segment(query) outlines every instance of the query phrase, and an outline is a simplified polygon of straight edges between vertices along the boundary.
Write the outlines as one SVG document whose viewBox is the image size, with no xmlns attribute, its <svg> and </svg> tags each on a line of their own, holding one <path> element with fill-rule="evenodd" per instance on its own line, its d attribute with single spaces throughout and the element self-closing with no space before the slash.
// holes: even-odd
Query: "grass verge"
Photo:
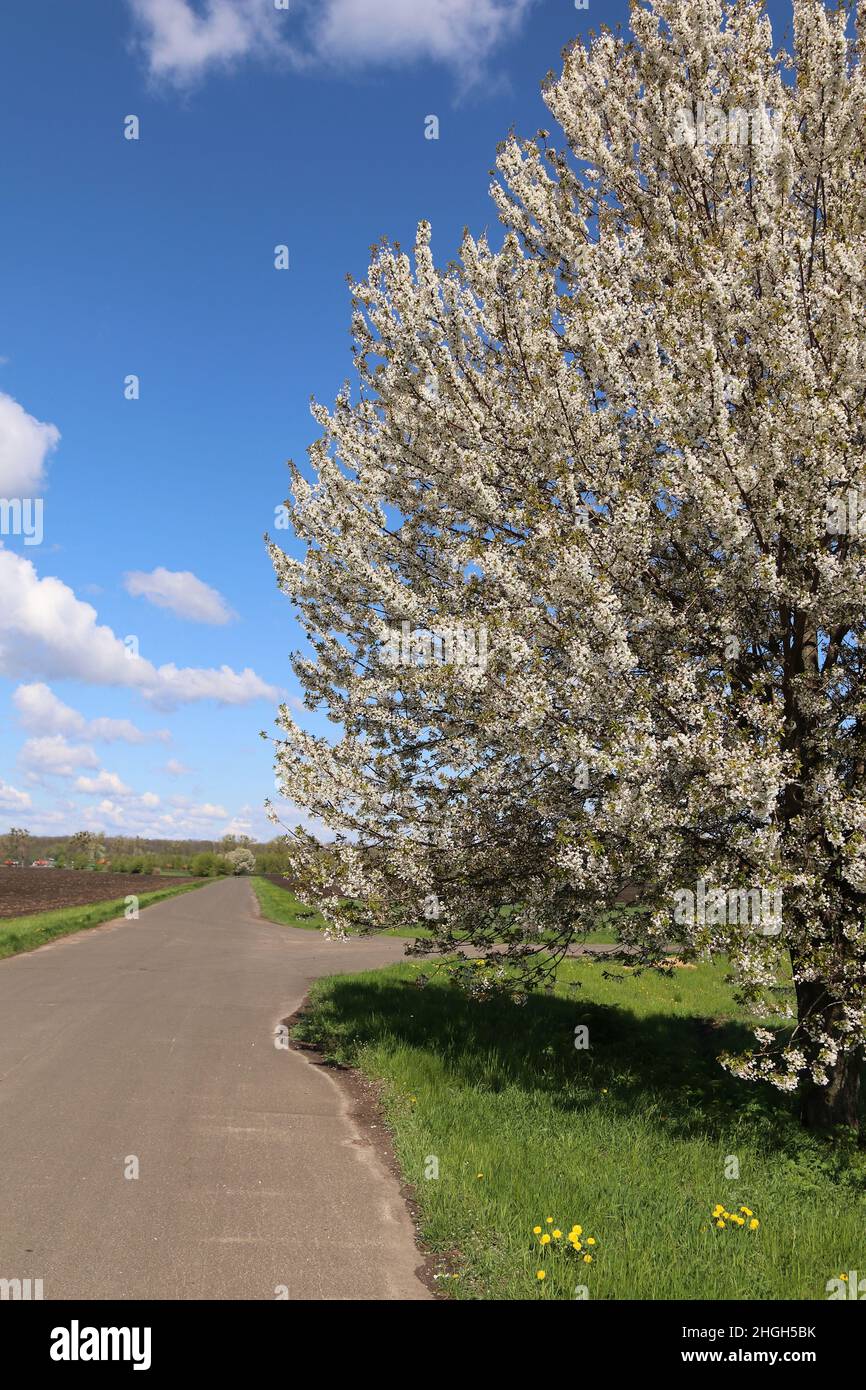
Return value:
<svg viewBox="0 0 866 1390">
<path fill-rule="evenodd" d="M 722 1071 L 715 1060 L 720 1051 L 748 1044 L 747 1020 L 732 1001 L 723 963 L 674 970 L 673 977 L 606 967 L 603 961 L 580 960 L 562 966 L 554 994 L 532 994 L 522 1006 L 495 998 L 473 1003 L 442 981 L 428 963 L 321 980 L 314 986 L 295 1035 L 382 1083 L 383 1103 L 404 1177 L 415 1189 L 426 1245 L 442 1254 L 441 1286 L 458 1299 L 826 1299 L 826 1281 L 851 1268 L 866 1268 L 866 1157 L 848 1144 L 819 1140 L 801 1131 L 790 1100 L 768 1087 L 739 1082 Z M 761 1224 L 716 1226 L 710 1214 L 718 1202 L 734 1214 L 745 1206 Z M 589 1048 L 575 1048 L 576 1026 L 588 1027 Z M 582 1226 L 580 1251 L 566 1243 L 573 1225 Z"/>
<path fill-rule="evenodd" d="M 37 913 L 10 919 L 0 919 L 0 959 L 36 948 L 52 940 L 123 916 L 126 908 L 126 898 L 119 899 Z M 138 895 L 139 907 L 144 908 L 161 901 L 194 890 L 213 880 L 199 880 Z"/>
<path fill-rule="evenodd" d="M 318 911 L 308 907 L 291 892 L 260 877 L 253 877 L 251 881 L 263 916 L 276 924 L 308 930 L 319 930 L 325 927 L 325 920 Z M 419 927 L 418 929 L 390 929 L 378 934 L 411 938 L 429 935 L 427 930 Z"/>
<path fill-rule="evenodd" d="M 291 892 L 260 877 L 253 877 L 251 881 L 263 916 L 274 923 L 307 930 L 321 930 L 326 924 L 324 918 L 315 910 L 308 907 Z M 606 922 L 580 940 L 591 944 L 614 943 L 617 939 L 616 930 Z M 420 926 L 413 928 L 384 930 L 380 935 L 413 938 L 430 936 L 429 929 Z"/>
</svg>

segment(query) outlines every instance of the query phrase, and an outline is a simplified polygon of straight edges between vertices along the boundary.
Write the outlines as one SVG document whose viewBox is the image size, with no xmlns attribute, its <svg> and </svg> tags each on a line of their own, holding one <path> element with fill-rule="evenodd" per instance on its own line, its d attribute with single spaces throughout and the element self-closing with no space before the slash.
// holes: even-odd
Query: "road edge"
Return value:
<svg viewBox="0 0 866 1390">
<path fill-rule="evenodd" d="M 280 1022 L 288 1031 L 289 1046 L 294 1051 L 302 1054 L 309 1065 L 323 1069 L 341 1092 L 345 1103 L 347 1116 L 368 1144 L 381 1164 L 395 1182 L 411 1223 L 418 1260 L 415 1275 L 437 1302 L 448 1301 L 435 1277 L 443 1263 L 443 1256 L 425 1246 L 422 1236 L 420 1210 L 412 1184 L 408 1182 L 400 1167 L 394 1148 L 392 1131 L 385 1116 L 381 1094 L 381 1083 L 365 1075 L 360 1069 L 346 1066 L 328 1059 L 320 1045 L 296 1039 L 293 1035 L 294 1028 L 309 1011 L 309 992 L 297 1008 Z"/>
</svg>

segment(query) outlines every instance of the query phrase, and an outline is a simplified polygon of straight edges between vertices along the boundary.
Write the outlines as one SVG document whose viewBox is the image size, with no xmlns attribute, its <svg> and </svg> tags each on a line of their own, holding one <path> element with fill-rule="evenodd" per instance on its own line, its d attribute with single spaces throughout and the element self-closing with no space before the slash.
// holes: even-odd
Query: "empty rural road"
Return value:
<svg viewBox="0 0 866 1390">
<path fill-rule="evenodd" d="M 311 1065 L 301 1053 L 274 1047 L 274 1030 L 301 1002 L 311 981 L 322 974 L 371 968 L 400 958 L 403 944 L 391 938 L 330 945 L 316 933 L 284 928 L 258 919 L 250 883 L 231 878 L 146 909 L 138 920 L 92 929 L 0 963 L 0 1278 L 43 1279 L 44 1299 L 274 1299 L 282 1285 L 292 1300 L 421 1299 L 431 1297 L 415 1273 L 421 1260 L 396 1182 L 353 1124 L 342 1091 L 324 1069 Z M 138 1179 L 124 1175 L 138 1159 Z"/>
</svg>

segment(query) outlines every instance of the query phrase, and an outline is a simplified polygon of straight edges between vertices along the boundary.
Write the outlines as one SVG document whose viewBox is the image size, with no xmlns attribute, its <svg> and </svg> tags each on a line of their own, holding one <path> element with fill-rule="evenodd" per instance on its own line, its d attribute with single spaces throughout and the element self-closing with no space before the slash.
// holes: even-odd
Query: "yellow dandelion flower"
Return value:
<svg viewBox="0 0 866 1390">
<path fill-rule="evenodd" d="M 745 1217 L 751 1217 L 755 1214 L 749 1208 L 745 1206 L 741 1206 L 739 1210 Z"/>
<path fill-rule="evenodd" d="M 546 1218 L 546 1224 L 553 1224 L 553 1222 L 554 1218 L 550 1216 Z"/>
<path fill-rule="evenodd" d="M 543 1270 L 538 1270 L 536 1276 L 537 1280 L 543 1281 L 546 1277 L 546 1272 Z"/>
<path fill-rule="evenodd" d="M 572 1229 L 572 1233 L 578 1236 L 582 1234 L 583 1230 L 582 1226 L 575 1224 Z"/>
<path fill-rule="evenodd" d="M 594 1245 L 597 1243 L 596 1239 L 592 1237 L 587 1237 L 587 1245 Z"/>
<path fill-rule="evenodd" d="M 725 1221 L 720 1218 L 715 1222 L 717 1229 L 725 1229 Z"/>
<path fill-rule="evenodd" d="M 550 1243 L 551 1238 L 549 1234 L 546 1233 L 540 1237 L 540 1243 L 543 1247 Z"/>
<path fill-rule="evenodd" d="M 589 1254 L 585 1254 L 583 1257 L 583 1263 L 591 1263 L 593 1260 L 593 1256 Z"/>
<path fill-rule="evenodd" d="M 559 1239 L 563 1236 L 561 1230 L 557 1228 L 552 1232 L 554 1239 Z"/>
<path fill-rule="evenodd" d="M 540 1236 L 542 1230 L 541 1226 L 537 1225 L 533 1227 L 533 1233 Z"/>
<path fill-rule="evenodd" d="M 749 1230 L 757 1230 L 760 1224 L 759 1219 L 754 1218 L 749 1221 Z"/>
</svg>

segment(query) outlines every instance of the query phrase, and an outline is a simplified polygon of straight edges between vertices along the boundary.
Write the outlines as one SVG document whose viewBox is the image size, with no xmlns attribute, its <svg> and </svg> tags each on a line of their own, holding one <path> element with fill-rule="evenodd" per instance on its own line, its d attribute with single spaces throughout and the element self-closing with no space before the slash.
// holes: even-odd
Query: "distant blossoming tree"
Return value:
<svg viewBox="0 0 866 1390">
<path fill-rule="evenodd" d="M 336 740 L 304 733 L 283 706 L 277 761 L 283 792 L 337 832 L 326 856 L 310 834 L 294 835 L 293 870 L 338 930 L 420 921 L 432 928 L 420 951 L 487 947 L 501 979 L 537 981 L 626 882 L 638 882 L 648 913 L 631 918 L 627 937 L 649 964 L 672 937 L 694 954 L 729 956 L 742 999 L 769 1022 L 794 990 L 788 1029 L 758 1027 L 750 1054 L 723 1059 L 738 1075 L 801 1091 L 807 1124 L 856 1123 L 866 1015 L 866 682 L 866 559 L 856 502 L 866 515 L 866 95 L 863 28 L 814 0 L 794 0 L 794 53 L 774 54 L 770 23 L 755 0 L 658 0 L 632 9 L 630 41 L 608 33 L 571 48 L 544 98 L 565 133 L 569 152 L 511 137 L 501 146 L 492 194 L 505 229 L 501 248 L 465 233 L 458 262 L 437 270 L 423 223 L 411 257 L 383 242 L 364 281 L 353 286 L 356 394 L 346 385 L 332 410 L 313 406 L 323 436 L 310 448 L 313 481 L 292 467 L 291 520 L 306 553 L 300 561 L 271 546 L 280 586 L 295 600 L 312 652 L 293 661 L 310 709 L 322 705 L 340 731 Z"/>
<path fill-rule="evenodd" d="M 252 874 L 256 867 L 256 858 L 250 850 L 244 847 L 240 847 L 226 853 L 224 857 L 232 874 L 239 875 Z"/>
</svg>

